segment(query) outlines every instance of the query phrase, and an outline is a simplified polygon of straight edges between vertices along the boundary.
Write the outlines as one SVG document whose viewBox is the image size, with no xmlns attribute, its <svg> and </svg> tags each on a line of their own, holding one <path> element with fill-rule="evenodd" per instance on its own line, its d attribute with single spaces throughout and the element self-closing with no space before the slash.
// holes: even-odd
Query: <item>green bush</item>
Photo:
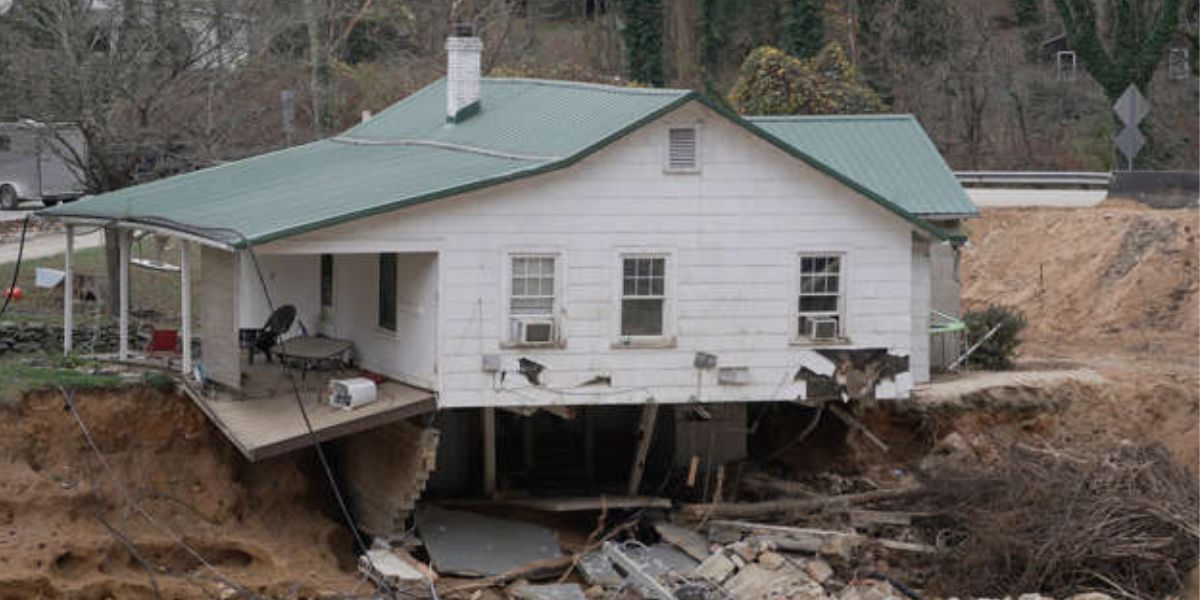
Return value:
<svg viewBox="0 0 1200 600">
<path fill-rule="evenodd" d="M 1021 342 L 1019 335 L 1026 325 L 1026 318 L 1017 310 L 990 304 L 986 309 L 967 312 L 962 319 L 967 327 L 968 342 L 973 345 L 986 336 L 989 331 L 999 326 L 996 332 L 974 351 L 968 360 L 970 364 L 989 370 L 1002 370 L 1012 368 L 1017 349 Z"/>
</svg>

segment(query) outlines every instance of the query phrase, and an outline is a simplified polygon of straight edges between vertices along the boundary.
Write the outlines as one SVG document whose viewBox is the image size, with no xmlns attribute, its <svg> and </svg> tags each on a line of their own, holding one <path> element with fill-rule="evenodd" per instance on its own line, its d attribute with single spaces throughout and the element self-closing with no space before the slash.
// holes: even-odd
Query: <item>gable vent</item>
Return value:
<svg viewBox="0 0 1200 600">
<path fill-rule="evenodd" d="M 693 127 L 669 128 L 668 134 L 667 170 L 674 172 L 693 172 L 699 170 L 698 157 L 698 140 L 697 129 Z"/>
</svg>

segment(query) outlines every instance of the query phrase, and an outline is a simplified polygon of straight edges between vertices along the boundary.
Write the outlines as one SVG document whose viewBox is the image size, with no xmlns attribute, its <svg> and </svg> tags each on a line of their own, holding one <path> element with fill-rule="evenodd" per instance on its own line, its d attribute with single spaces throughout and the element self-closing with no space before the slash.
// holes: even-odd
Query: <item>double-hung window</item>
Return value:
<svg viewBox="0 0 1200 600">
<path fill-rule="evenodd" d="M 511 273 L 509 307 L 510 323 L 510 342 L 521 344 L 543 344 L 555 341 L 556 335 L 554 318 L 556 306 L 556 260 L 555 256 L 535 255 L 516 255 L 511 257 Z"/>
<path fill-rule="evenodd" d="M 666 301 L 666 258 L 661 256 L 628 256 L 622 258 L 622 285 L 620 335 L 624 337 L 640 337 L 661 336 L 665 335 Z"/>
<path fill-rule="evenodd" d="M 805 254 L 800 257 L 797 333 L 798 339 L 813 340 L 831 340 L 844 337 L 844 281 L 843 272 L 844 260 L 841 254 Z"/>
</svg>

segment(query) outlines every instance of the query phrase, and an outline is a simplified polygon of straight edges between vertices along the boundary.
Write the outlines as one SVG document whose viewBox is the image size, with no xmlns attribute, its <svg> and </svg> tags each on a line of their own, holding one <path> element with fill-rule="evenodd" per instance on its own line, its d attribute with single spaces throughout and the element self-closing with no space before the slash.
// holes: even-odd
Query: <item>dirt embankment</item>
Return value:
<svg viewBox="0 0 1200 600">
<path fill-rule="evenodd" d="M 1194 368 L 1200 329 L 1200 293 L 1197 235 L 1200 215 L 1196 210 L 1152 210 L 1140 205 L 1108 205 L 1087 209 L 986 209 L 982 218 L 968 222 L 970 244 L 963 254 L 961 276 L 964 309 L 981 308 L 991 303 L 1018 308 L 1030 321 L 1024 336 L 1035 344 L 1096 344 L 1129 352 L 1184 353 Z"/>
<path fill-rule="evenodd" d="M 1134 203 L 1108 203 L 1092 209 L 986 209 L 981 218 L 968 223 L 971 245 L 963 254 L 961 274 L 964 310 L 979 308 L 991 303 L 1017 308 L 1027 316 L 1021 364 L 1084 365 L 1097 370 L 1108 382 L 1083 398 L 1076 398 L 1058 418 L 1057 430 L 1066 444 L 1128 440 L 1163 443 L 1181 463 L 1200 469 L 1200 258 L 1197 241 L 1200 213 L 1194 209 L 1156 211 Z"/>
<path fill-rule="evenodd" d="M 304 471 L 304 457 L 250 464 L 241 459 L 185 398 L 146 390 L 79 395 L 75 404 L 115 474 L 154 518 L 179 535 L 223 575 L 255 591 L 272 596 L 309 597 L 328 592 L 348 593 L 357 586 L 349 535 L 320 509 L 326 490 Z M 165 598 L 212 598 L 224 589 L 216 582 L 217 574 L 203 566 L 165 532 L 131 510 L 124 494 L 84 441 L 79 428 L 57 392 L 30 396 L 20 403 L 0 408 L 0 599 L 35 598 L 154 598 L 156 584 Z M 138 555 L 164 569 L 151 578 L 118 536 L 127 536 Z M 118 531 L 115 536 L 103 523 Z"/>
</svg>

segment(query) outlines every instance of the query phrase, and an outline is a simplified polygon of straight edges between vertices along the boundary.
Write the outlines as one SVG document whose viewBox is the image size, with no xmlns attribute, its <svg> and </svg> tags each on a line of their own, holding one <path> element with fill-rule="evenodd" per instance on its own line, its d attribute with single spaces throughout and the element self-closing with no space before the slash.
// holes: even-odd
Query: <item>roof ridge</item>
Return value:
<svg viewBox="0 0 1200 600">
<path fill-rule="evenodd" d="M 859 113 L 857 114 L 836 114 L 816 115 L 812 114 L 794 115 L 777 115 L 745 116 L 744 118 L 752 122 L 791 121 L 855 121 L 878 120 L 915 120 L 915 116 L 911 113 Z"/>
<path fill-rule="evenodd" d="M 518 77 L 482 77 L 482 81 L 492 83 L 519 83 L 545 86 L 550 87 L 561 87 L 587 89 L 617 93 L 645 95 L 680 96 L 695 93 L 693 90 L 681 88 L 661 88 L 635 87 L 587 82 Z"/>
</svg>

